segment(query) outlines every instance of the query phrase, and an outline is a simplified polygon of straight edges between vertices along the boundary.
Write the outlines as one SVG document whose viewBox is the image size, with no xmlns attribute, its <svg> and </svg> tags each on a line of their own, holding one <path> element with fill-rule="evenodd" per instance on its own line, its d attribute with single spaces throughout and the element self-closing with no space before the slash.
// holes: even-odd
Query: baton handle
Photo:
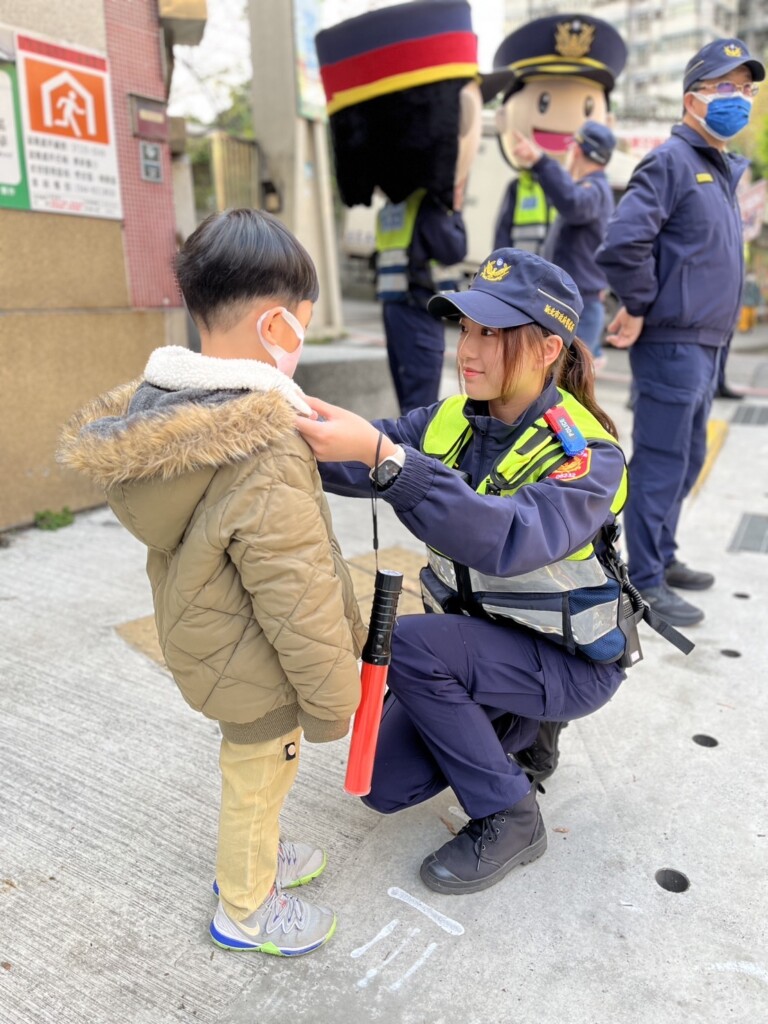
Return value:
<svg viewBox="0 0 768 1024">
<path fill-rule="evenodd" d="M 344 788 L 350 795 L 362 796 L 370 792 L 373 767 L 391 653 L 391 638 L 394 627 L 398 600 L 402 586 L 402 573 L 380 569 L 377 573 L 368 637 L 362 653 L 361 688 L 361 702 L 355 714 Z"/>
</svg>

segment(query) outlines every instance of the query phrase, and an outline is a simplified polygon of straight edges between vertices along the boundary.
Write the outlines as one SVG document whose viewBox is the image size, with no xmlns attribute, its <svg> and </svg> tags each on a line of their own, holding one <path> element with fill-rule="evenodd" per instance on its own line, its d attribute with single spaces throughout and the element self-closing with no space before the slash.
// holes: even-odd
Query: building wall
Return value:
<svg viewBox="0 0 768 1024">
<path fill-rule="evenodd" d="M 97 394 L 140 375 L 151 350 L 166 343 L 186 344 L 185 320 L 169 267 L 176 244 L 169 151 L 163 145 L 164 181 L 159 185 L 140 180 L 138 142 L 131 134 L 129 93 L 164 102 L 160 25 L 157 20 L 157 0 L 0 0 L 0 22 L 66 43 L 106 52 L 110 65 L 124 221 L 0 209 L 0 438 L 0 529 L 29 524 L 37 511 L 67 507 L 77 510 L 101 503 L 104 497 L 79 476 L 56 465 L 54 453 L 61 425 L 76 409 Z"/>
<path fill-rule="evenodd" d="M 161 34 L 157 14 L 156 0 L 128 3 L 123 0 L 104 0 L 108 57 L 112 76 L 113 104 L 118 148 L 124 220 L 125 253 L 132 304 L 137 307 L 179 306 L 181 302 L 172 273 L 172 261 L 176 246 L 170 149 L 167 143 L 161 143 L 163 181 L 159 183 L 143 181 L 140 172 L 140 140 L 133 136 L 130 99 L 131 94 L 165 103 Z"/>
<path fill-rule="evenodd" d="M 124 307 L 129 305 L 123 253 L 121 224 L 117 221 L 66 216 L 49 213 L 0 210 L 0 310 L 69 310 L 87 308 Z"/>
<path fill-rule="evenodd" d="M 123 308 L 100 311 L 78 309 L 37 313 L 17 312 L 2 315 L 0 347 L 0 436 L 4 439 L 0 451 L 0 529 L 29 523 L 37 510 L 69 508 L 76 510 L 103 503 L 103 494 L 79 475 L 57 466 L 53 456 L 61 426 L 76 410 L 102 391 L 138 376 L 151 350 L 166 342 L 168 316 L 161 311 L 137 311 Z"/>
<path fill-rule="evenodd" d="M 103 6 L 100 0 L 0 0 L 0 23 L 21 27 L 58 40 L 74 43 L 104 52 L 106 48 L 106 36 Z"/>
</svg>

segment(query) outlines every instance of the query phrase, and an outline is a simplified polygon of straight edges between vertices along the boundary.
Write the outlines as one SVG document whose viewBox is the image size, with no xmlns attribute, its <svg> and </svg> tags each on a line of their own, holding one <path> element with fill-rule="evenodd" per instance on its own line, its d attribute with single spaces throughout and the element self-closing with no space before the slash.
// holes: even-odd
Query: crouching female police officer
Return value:
<svg viewBox="0 0 768 1024">
<path fill-rule="evenodd" d="M 369 423 L 350 412 L 314 399 L 308 401 L 322 420 L 299 419 L 298 428 L 316 453 L 328 491 L 370 497 L 369 474 L 404 525 L 427 545 L 429 566 L 420 574 L 426 610 L 442 613 L 400 617 L 395 630 L 388 686 L 368 805 L 386 814 L 426 800 L 450 785 L 471 820 L 457 836 L 424 859 L 420 877 L 429 888 L 446 893 L 469 893 L 494 885 L 511 869 L 543 855 L 547 841 L 534 786 L 507 753 L 532 743 L 540 721 L 564 721 L 588 715 L 610 700 L 624 678 L 625 636 L 617 624 L 621 588 L 599 555 L 602 529 L 611 527 L 626 497 L 626 464 L 611 421 L 594 402 L 592 359 L 575 336 L 582 301 L 570 276 L 535 254 L 502 247 L 485 261 L 468 291 L 443 293 L 429 301 L 430 313 L 460 321 L 458 363 L 465 393 L 395 419 Z"/>
</svg>

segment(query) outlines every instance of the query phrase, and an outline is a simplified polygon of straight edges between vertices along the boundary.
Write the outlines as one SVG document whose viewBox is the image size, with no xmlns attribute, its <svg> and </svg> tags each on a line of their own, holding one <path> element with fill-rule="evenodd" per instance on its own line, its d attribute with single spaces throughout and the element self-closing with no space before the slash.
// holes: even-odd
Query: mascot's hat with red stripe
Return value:
<svg viewBox="0 0 768 1024">
<path fill-rule="evenodd" d="M 345 205 L 370 204 L 373 189 L 378 185 L 392 202 L 401 202 L 417 188 L 426 188 L 449 207 L 452 203 L 460 116 L 459 92 L 465 83 L 478 77 L 477 39 L 472 30 L 470 5 L 464 0 L 421 0 L 373 11 L 319 32 L 315 40 L 326 97 L 340 194 Z"/>
</svg>

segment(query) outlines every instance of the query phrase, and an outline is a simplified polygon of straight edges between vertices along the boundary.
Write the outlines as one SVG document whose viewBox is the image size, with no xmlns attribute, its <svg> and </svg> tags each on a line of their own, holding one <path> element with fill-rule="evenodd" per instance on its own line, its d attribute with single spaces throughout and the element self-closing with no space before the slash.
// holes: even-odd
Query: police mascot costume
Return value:
<svg viewBox="0 0 768 1024">
<path fill-rule="evenodd" d="M 497 130 L 503 155 L 514 169 L 515 163 L 512 153 L 518 131 L 531 139 L 548 155 L 563 162 L 574 134 L 585 121 L 608 124 L 610 93 L 626 61 L 627 51 L 623 39 L 612 26 L 603 20 L 580 14 L 565 14 L 540 18 L 525 24 L 504 39 L 494 56 L 494 72 L 483 80 L 483 95 L 486 100 L 502 91 L 504 100 L 497 113 Z M 520 169 L 504 195 L 494 231 L 494 248 L 509 246 L 540 253 L 549 227 L 557 214 L 530 170 Z"/>
<path fill-rule="evenodd" d="M 467 242 L 461 207 L 468 171 L 480 143 L 482 98 L 478 82 L 477 39 L 472 30 L 470 4 L 451 0 L 425 0 L 374 11 L 345 21 L 316 35 L 316 45 L 326 97 L 339 193 L 345 206 L 370 205 L 375 188 L 388 199 L 377 217 L 377 295 L 382 303 L 389 364 L 401 412 L 431 404 L 438 399 L 445 344 L 443 325 L 426 312 L 427 301 L 439 291 L 456 287 L 456 265 L 466 257 Z"/>
</svg>

